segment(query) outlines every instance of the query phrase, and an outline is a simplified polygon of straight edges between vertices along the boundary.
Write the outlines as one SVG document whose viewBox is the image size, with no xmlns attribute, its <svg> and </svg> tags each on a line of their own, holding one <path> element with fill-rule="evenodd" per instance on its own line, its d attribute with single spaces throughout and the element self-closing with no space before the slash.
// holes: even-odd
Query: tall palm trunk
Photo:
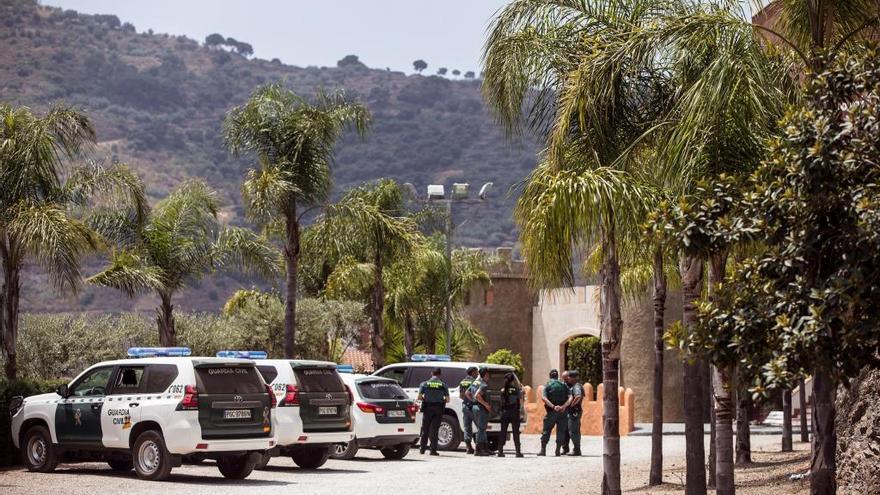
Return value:
<svg viewBox="0 0 880 495">
<path fill-rule="evenodd" d="M 809 432 L 807 428 L 808 421 L 807 418 L 807 411 L 806 407 L 807 403 L 807 397 L 804 378 L 799 379 L 799 399 L 800 407 L 799 411 L 800 425 L 800 434 L 801 442 L 809 442 Z"/>
<path fill-rule="evenodd" d="M 383 281 L 383 267 L 381 257 L 378 253 L 375 257 L 375 275 L 371 297 L 371 305 L 370 303 L 372 330 L 371 337 L 372 357 L 374 368 L 378 369 L 384 365 L 384 323 L 383 319 L 385 298 L 385 289 Z"/>
<path fill-rule="evenodd" d="M 653 273 L 654 344 L 653 383 L 653 398 L 652 409 L 653 417 L 652 430 L 651 461 L 649 479 L 649 486 L 662 485 L 662 474 L 663 454 L 662 450 L 663 438 L 663 387 L 664 365 L 664 342 L 665 310 L 667 286 L 667 281 L 664 268 L 663 253 L 661 249 L 657 249 L 654 254 Z"/>
<path fill-rule="evenodd" d="M 171 300 L 171 294 L 166 292 L 160 292 L 160 306 L 156 308 L 157 316 L 157 322 L 159 334 L 159 342 L 160 346 L 171 347 L 176 345 L 176 333 L 175 322 L 173 314 L 174 307 Z"/>
<path fill-rule="evenodd" d="M 19 317 L 20 290 L 21 286 L 20 279 L 21 265 L 14 260 L 14 253 L 4 243 L 2 251 L 3 272 L 3 285 L 0 289 L 0 302 L 2 314 L 0 318 L 0 326 L 4 353 L 6 361 L 5 366 L 5 375 L 8 380 L 17 379 L 17 341 Z"/>
<path fill-rule="evenodd" d="M 748 464 L 752 462 L 751 456 L 750 435 L 750 413 L 752 402 L 751 394 L 747 391 L 744 384 L 740 384 L 737 396 L 737 415 L 736 438 L 736 447 L 735 452 L 736 460 L 736 464 Z"/>
<path fill-rule="evenodd" d="M 719 368 L 711 365 L 714 403 L 713 423 L 715 427 L 714 444 L 714 467 L 716 494 L 721 495 L 731 495 L 735 493 L 734 477 L 733 412 L 733 369 L 726 367 Z M 719 284 L 723 281 L 725 275 L 726 259 L 726 252 L 721 252 L 710 255 L 710 267 L 709 278 L 710 298 L 714 298 Z M 710 466 L 710 475 L 713 467 Z"/>
<path fill-rule="evenodd" d="M 782 435 L 782 452 L 791 452 L 793 449 L 792 426 L 792 397 L 790 389 L 783 389 L 782 394 L 783 422 Z"/>
<path fill-rule="evenodd" d="M 411 314 L 408 310 L 404 312 L 404 348 L 407 359 L 415 352 L 415 329 L 413 319 Z"/>
<path fill-rule="evenodd" d="M 621 491 L 619 419 L 619 366 L 622 335 L 622 321 L 620 307 L 620 279 L 613 211 L 610 206 L 601 228 L 603 261 L 600 273 L 601 280 L 600 301 L 600 329 L 602 341 L 603 375 L 603 476 L 602 491 L 604 495 L 620 495 Z"/>
<path fill-rule="evenodd" d="M 299 223 L 295 204 L 292 204 L 286 216 L 286 235 L 284 253 L 286 264 L 286 292 L 284 326 L 284 358 L 289 359 L 294 358 L 295 350 L 297 293 L 298 289 L 298 263 L 300 255 L 300 238 Z"/>
<path fill-rule="evenodd" d="M 835 422 L 836 410 L 835 405 L 836 387 L 828 371 L 818 366 L 813 372 L 813 398 L 812 413 L 813 437 L 810 478 L 811 484 L 811 495 L 832 495 L 836 493 L 836 441 Z"/>
<path fill-rule="evenodd" d="M 686 495 L 706 495 L 706 468 L 704 443 L 703 412 L 703 367 L 697 360 L 689 360 L 684 363 L 684 402 L 686 453 L 686 470 L 685 491 Z M 682 322 L 685 332 L 690 333 L 696 324 L 696 301 L 700 296 L 703 273 L 703 261 L 694 256 L 682 256 L 680 264 L 683 303 Z"/>
</svg>

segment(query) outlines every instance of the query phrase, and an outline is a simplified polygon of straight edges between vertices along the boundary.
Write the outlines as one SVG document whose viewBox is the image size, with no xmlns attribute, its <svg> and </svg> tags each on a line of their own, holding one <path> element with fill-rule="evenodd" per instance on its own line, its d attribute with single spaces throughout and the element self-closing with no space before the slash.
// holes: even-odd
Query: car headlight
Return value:
<svg viewBox="0 0 880 495">
<path fill-rule="evenodd" d="M 23 396 L 15 396 L 11 398 L 9 405 L 9 410 L 10 418 L 14 416 L 22 409 L 24 400 Z"/>
</svg>

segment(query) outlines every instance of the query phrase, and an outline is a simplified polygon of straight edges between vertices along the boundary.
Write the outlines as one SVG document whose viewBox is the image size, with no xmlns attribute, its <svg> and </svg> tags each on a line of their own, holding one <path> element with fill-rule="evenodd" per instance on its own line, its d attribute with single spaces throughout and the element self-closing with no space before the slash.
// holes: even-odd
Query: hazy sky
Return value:
<svg viewBox="0 0 880 495">
<path fill-rule="evenodd" d="M 244 1 L 220 0 L 160 0 L 138 1 L 103 0 L 43 0 L 44 4 L 90 13 L 115 14 L 124 22 L 132 22 L 140 33 L 150 28 L 158 33 L 183 34 L 200 41 L 213 32 L 252 44 L 257 57 L 271 59 L 276 57 L 288 64 L 302 66 L 332 66 L 346 54 L 356 54 L 367 66 L 412 72 L 414 59 L 424 59 L 428 64 L 427 73 L 435 73 L 438 67 L 479 71 L 479 60 L 487 26 L 497 9 L 506 4 L 506 0 L 254 0 Z"/>
</svg>

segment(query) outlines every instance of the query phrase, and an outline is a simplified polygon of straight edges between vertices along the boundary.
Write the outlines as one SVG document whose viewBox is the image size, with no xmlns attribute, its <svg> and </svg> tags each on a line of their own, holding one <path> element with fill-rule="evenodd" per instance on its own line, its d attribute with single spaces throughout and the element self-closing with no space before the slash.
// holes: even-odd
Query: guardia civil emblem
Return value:
<svg viewBox="0 0 880 495">
<path fill-rule="evenodd" d="M 82 426 L 82 412 L 79 408 L 74 411 L 74 425 L 77 426 Z"/>
</svg>

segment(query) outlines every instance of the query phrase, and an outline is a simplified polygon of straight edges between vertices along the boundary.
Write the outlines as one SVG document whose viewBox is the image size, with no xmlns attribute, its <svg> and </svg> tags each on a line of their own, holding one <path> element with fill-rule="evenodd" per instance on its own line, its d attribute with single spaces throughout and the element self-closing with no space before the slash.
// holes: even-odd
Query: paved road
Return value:
<svg viewBox="0 0 880 495">
<path fill-rule="evenodd" d="M 355 461 L 329 461 L 323 468 L 313 471 L 300 470 L 287 458 L 274 458 L 266 471 L 257 471 L 244 481 L 226 481 L 212 464 L 175 468 L 169 481 L 161 484 L 140 481 L 131 473 L 121 475 L 113 472 L 104 464 L 95 463 L 62 465 L 52 474 L 30 473 L 20 469 L 0 471 L 0 493 L 7 495 L 76 494 L 126 495 L 162 493 L 179 494 L 242 495 L 299 494 L 458 494 L 505 494 L 516 493 L 591 494 L 600 492 L 602 466 L 600 437 L 584 437 L 584 458 L 535 457 L 539 443 L 537 435 L 523 436 L 526 458 L 474 458 L 461 452 L 441 453 L 440 457 L 421 456 L 414 450 L 403 461 L 385 461 L 377 451 L 361 450 Z M 636 488 L 646 481 L 650 450 L 650 437 L 627 437 L 622 439 L 624 487 Z M 666 436 L 664 442 L 666 466 L 683 463 L 684 436 Z M 779 440 L 775 435 L 752 438 L 753 448 L 778 444 Z M 544 475 L 557 469 L 568 469 L 567 478 L 556 473 L 549 482 Z"/>
</svg>

